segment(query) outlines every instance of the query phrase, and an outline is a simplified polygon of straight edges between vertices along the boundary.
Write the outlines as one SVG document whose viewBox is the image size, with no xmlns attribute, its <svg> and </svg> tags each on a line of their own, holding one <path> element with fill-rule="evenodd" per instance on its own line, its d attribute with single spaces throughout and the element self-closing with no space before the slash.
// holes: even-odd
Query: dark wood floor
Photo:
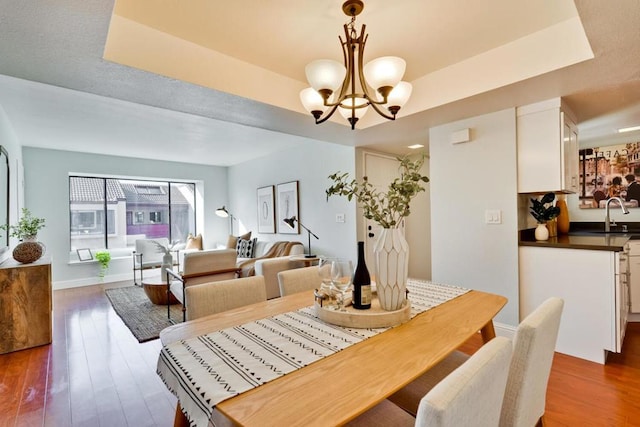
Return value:
<svg viewBox="0 0 640 427">
<path fill-rule="evenodd" d="M 104 285 L 54 291 L 53 344 L 0 356 L 0 426 L 172 426 L 176 401 L 155 373 L 157 358 L 161 346 L 158 339 L 140 345 L 113 310 L 104 293 Z"/>
<path fill-rule="evenodd" d="M 104 294 L 103 285 L 54 292 L 54 339 L 51 345 L 0 355 L 0 426 L 172 426 L 176 400 L 166 389 L 155 372 L 157 356 L 161 346 L 158 340 L 139 344 L 114 312 Z M 611 356 L 604 366 L 556 353 L 548 389 L 546 426 L 640 426 L 640 322 L 629 325 L 623 353 Z M 481 343 L 479 335 L 464 345 L 463 350 L 473 352 Z"/>
</svg>

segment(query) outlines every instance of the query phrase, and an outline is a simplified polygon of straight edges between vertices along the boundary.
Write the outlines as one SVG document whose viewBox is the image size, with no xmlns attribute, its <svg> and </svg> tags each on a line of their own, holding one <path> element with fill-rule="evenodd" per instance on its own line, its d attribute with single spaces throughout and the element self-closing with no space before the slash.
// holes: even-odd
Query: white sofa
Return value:
<svg viewBox="0 0 640 427">
<path fill-rule="evenodd" d="M 254 265 L 255 275 L 260 275 L 264 276 L 267 295 L 267 299 L 277 298 L 281 296 L 277 277 L 279 272 L 292 269 L 304 267 L 305 265 L 304 261 L 291 259 L 291 256 L 281 256 L 283 257 L 267 258 L 257 260 Z"/>
<path fill-rule="evenodd" d="M 255 275 L 261 275 L 265 277 L 265 281 L 268 299 L 279 297 L 280 293 L 277 277 L 278 272 L 292 268 L 304 267 L 304 262 L 290 261 L 290 256 L 300 255 L 304 255 L 304 247 L 301 242 L 267 241 L 263 241 L 257 240 L 253 258 L 244 258 L 238 257 L 236 265 L 241 268 L 240 277 L 249 277 Z M 183 258 L 185 253 L 198 250 L 189 249 L 180 251 L 181 265 L 184 263 Z M 271 263 L 266 261 L 275 261 Z"/>
<path fill-rule="evenodd" d="M 247 277 L 255 275 L 255 263 L 263 259 L 271 259 L 277 257 L 300 255 L 304 253 L 304 246 L 299 242 L 284 241 L 272 242 L 265 242 L 257 241 L 253 258 L 238 258 L 237 266 L 241 269 L 241 277 Z"/>
<path fill-rule="evenodd" d="M 244 258 L 238 257 L 237 262 L 239 264 L 245 261 L 252 259 L 258 259 L 263 257 L 268 254 L 275 244 L 280 242 L 267 241 L 263 241 L 257 240 L 254 251 L 254 258 Z M 300 255 L 304 254 L 304 246 L 301 244 L 297 244 L 292 246 L 289 252 L 289 255 Z"/>
</svg>

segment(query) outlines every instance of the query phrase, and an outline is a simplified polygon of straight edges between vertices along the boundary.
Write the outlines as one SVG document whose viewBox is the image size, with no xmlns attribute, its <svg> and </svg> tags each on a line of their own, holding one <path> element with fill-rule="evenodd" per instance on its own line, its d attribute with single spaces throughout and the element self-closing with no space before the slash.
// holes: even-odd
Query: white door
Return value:
<svg viewBox="0 0 640 427">
<path fill-rule="evenodd" d="M 364 152 L 363 157 L 364 164 L 363 171 L 363 175 L 368 177 L 369 182 L 381 192 L 386 192 L 390 183 L 396 178 L 400 177 L 399 168 L 399 163 L 396 157 L 376 153 Z M 374 258 L 372 254 L 373 248 L 380 233 L 380 226 L 373 221 L 365 219 L 364 224 L 365 247 L 366 261 L 370 274 L 374 275 L 375 267 L 373 263 Z M 405 227 L 402 227 L 403 232 Z"/>
</svg>

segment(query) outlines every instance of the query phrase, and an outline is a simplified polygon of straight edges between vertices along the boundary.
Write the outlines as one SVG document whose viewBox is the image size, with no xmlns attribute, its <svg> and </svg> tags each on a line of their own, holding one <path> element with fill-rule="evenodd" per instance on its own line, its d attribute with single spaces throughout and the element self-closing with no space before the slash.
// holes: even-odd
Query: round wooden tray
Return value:
<svg viewBox="0 0 640 427">
<path fill-rule="evenodd" d="M 402 309 L 394 311 L 386 311 L 381 308 L 377 297 L 374 293 L 372 300 L 371 308 L 366 310 L 357 310 L 351 305 L 347 306 L 345 311 L 338 311 L 333 308 L 321 307 L 317 301 L 315 303 L 315 311 L 317 316 L 322 320 L 329 323 L 341 326 L 355 328 L 375 328 L 395 326 L 410 321 L 411 305 L 407 299 Z"/>
</svg>

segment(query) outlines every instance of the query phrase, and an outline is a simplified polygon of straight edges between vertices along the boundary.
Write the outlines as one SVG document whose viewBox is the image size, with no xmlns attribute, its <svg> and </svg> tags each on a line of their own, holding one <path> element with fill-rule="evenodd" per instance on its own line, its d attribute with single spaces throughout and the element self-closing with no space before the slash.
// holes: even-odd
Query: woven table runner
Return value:
<svg viewBox="0 0 640 427">
<path fill-rule="evenodd" d="M 227 399 L 294 371 L 385 331 L 390 328 L 362 329 L 348 328 L 325 323 L 316 317 L 313 305 L 304 308 L 169 344 L 162 349 L 158 361 L 157 372 L 168 388 L 178 399 L 185 415 L 192 426 L 207 426 L 215 405 Z M 412 317 L 470 291 L 463 288 L 410 279 L 407 284 Z"/>
</svg>

